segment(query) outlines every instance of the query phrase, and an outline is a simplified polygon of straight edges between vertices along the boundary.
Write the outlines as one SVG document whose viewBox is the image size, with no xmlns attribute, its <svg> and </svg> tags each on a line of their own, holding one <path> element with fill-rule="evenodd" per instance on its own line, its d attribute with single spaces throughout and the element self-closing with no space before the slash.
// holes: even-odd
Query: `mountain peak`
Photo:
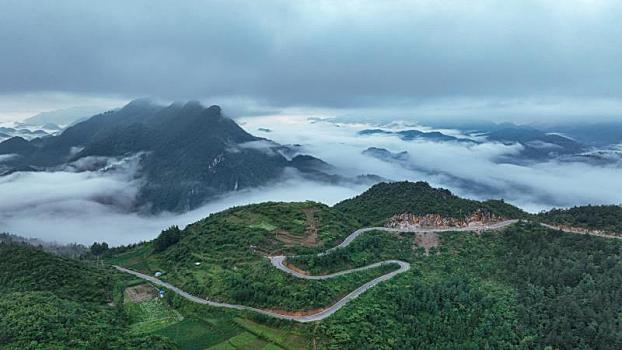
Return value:
<svg viewBox="0 0 622 350">
<path fill-rule="evenodd" d="M 130 107 L 149 106 L 156 104 L 149 98 L 144 97 L 142 98 L 138 98 L 131 101 L 127 104 L 123 108 Z"/>
<path fill-rule="evenodd" d="M 210 111 L 220 114 L 221 112 L 221 107 L 218 105 L 212 105 L 207 109 Z"/>
</svg>

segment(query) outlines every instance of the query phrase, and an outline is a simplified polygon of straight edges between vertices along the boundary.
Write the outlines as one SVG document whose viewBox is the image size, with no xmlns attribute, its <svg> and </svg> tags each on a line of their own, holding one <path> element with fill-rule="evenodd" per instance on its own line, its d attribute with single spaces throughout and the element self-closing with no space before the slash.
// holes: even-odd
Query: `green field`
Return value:
<svg viewBox="0 0 622 350">
<path fill-rule="evenodd" d="M 159 298 L 139 303 L 126 303 L 125 308 L 130 324 L 131 330 L 136 333 L 149 333 L 167 326 L 173 323 L 183 320 L 183 316 L 166 304 Z"/>
</svg>

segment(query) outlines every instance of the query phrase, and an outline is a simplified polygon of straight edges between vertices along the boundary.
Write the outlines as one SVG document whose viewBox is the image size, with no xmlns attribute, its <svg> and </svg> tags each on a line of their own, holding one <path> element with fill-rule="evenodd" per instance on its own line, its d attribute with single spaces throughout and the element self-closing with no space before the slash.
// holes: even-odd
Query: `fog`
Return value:
<svg viewBox="0 0 622 350">
<path fill-rule="evenodd" d="M 139 181 L 126 181 L 133 176 L 133 169 L 126 168 L 113 173 L 103 173 L 95 171 L 89 171 L 77 173 L 64 171 L 32 173 L 15 173 L 0 179 L 0 191 L 2 198 L 0 205 L 0 231 L 62 243 L 76 242 L 89 245 L 95 241 L 105 241 L 113 245 L 128 244 L 155 238 L 161 230 L 172 225 L 184 226 L 214 213 L 234 206 L 267 201 L 297 201 L 312 200 L 329 204 L 333 204 L 342 199 L 350 197 L 364 190 L 365 186 L 340 186 L 317 183 L 301 179 L 292 173 L 277 181 L 274 185 L 236 192 L 213 201 L 198 209 L 181 214 L 166 213 L 155 216 L 145 216 L 133 213 L 129 214 L 122 207 L 131 202 L 138 189 Z"/>
<path fill-rule="evenodd" d="M 342 123 L 297 115 L 277 115 L 265 117 L 250 117 L 237 120 L 249 133 L 260 134 L 259 129 L 270 129 L 269 133 L 260 133 L 281 144 L 298 144 L 303 153 L 318 157 L 334 166 L 338 174 L 351 177 L 363 174 L 374 174 L 390 180 L 428 181 L 432 186 L 448 188 L 458 195 L 476 199 L 501 198 L 530 212 L 586 204 L 622 204 L 622 168 L 619 163 L 607 166 L 597 166 L 574 162 L 547 161 L 521 164 L 503 163 L 500 158 L 519 154 L 522 146 L 489 142 L 477 143 L 414 141 L 404 141 L 392 135 L 357 135 L 358 131 L 375 126 L 367 123 Z M 140 154 L 123 159 L 92 157 L 84 158 L 50 172 L 17 172 L 0 178 L 0 231 L 64 243 L 73 242 L 89 244 L 95 241 L 105 241 L 112 245 L 127 244 L 154 238 L 163 229 L 171 225 L 183 226 L 232 206 L 268 201 L 318 201 L 330 205 L 360 193 L 368 187 L 364 185 L 318 183 L 300 177 L 293 171 L 284 173 L 283 177 L 263 187 L 235 192 L 218 198 L 195 210 L 181 214 L 165 213 L 155 216 L 148 216 L 132 213 L 134 200 L 141 184 L 138 174 Z M 409 159 L 387 162 L 361 153 L 369 147 L 382 147 L 394 153 L 408 151 Z M 414 127 L 428 132 L 435 129 L 410 122 L 397 121 L 384 126 L 396 130 Z M 239 145 L 269 152 L 274 143 L 257 141 Z M 457 130 L 439 129 L 444 133 L 463 138 L 470 138 Z"/>
<path fill-rule="evenodd" d="M 371 173 L 393 180 L 425 180 L 436 186 L 448 188 L 458 194 L 478 199 L 501 198 L 531 212 L 549 209 L 553 207 L 564 207 L 586 204 L 622 204 L 622 168 L 619 163 L 608 166 L 597 166 L 576 162 L 561 162 L 557 161 L 537 162 L 521 165 L 499 162 L 500 156 L 516 155 L 523 146 L 488 142 L 480 144 L 469 144 L 455 142 L 405 141 L 390 135 L 359 136 L 357 132 L 373 125 L 361 123 L 335 123 L 327 121 L 310 120 L 303 116 L 290 115 L 259 118 L 245 118 L 241 120 L 246 129 L 253 132 L 262 127 L 270 127 L 269 137 L 279 143 L 300 143 L 306 151 L 338 167 L 341 172 L 351 175 Z M 361 154 L 367 147 L 381 147 L 393 152 L 408 151 L 410 159 L 399 164 L 386 162 Z M 466 138 L 460 131 L 439 129 L 444 133 Z M 399 128 L 410 123 L 392 123 Z M 419 128 L 423 130 L 434 130 L 430 128 Z"/>
</svg>

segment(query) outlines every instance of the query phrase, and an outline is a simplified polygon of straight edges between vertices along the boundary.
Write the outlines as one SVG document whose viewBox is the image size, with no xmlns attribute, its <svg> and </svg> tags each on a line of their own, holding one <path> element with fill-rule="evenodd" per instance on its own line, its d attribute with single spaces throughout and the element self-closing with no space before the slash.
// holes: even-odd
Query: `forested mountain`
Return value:
<svg viewBox="0 0 622 350">
<path fill-rule="evenodd" d="M 141 349 L 171 349 L 175 348 L 171 342 L 161 337 L 129 334 L 127 322 L 119 308 L 112 303 L 116 300 L 115 287 L 121 276 L 114 275 L 109 269 L 93 267 L 81 262 L 52 255 L 27 245 L 0 242 L 0 345 L 2 349 L 106 349 L 132 348 Z"/>
<path fill-rule="evenodd" d="M 147 100 L 135 100 L 119 110 L 103 113 L 68 128 L 61 135 L 35 139 L 30 141 L 15 137 L 0 143 L 0 154 L 12 154 L 17 155 L 3 162 L 7 173 L 19 169 L 50 169 L 88 157 L 113 157 L 118 158 L 141 154 L 139 175 L 143 179 L 137 205 L 149 206 L 154 211 L 168 210 L 181 211 L 197 207 L 208 199 L 227 192 L 261 185 L 278 178 L 286 167 L 294 167 L 311 176 L 326 169 L 323 162 L 311 156 L 297 157 L 291 161 L 282 154 L 285 147 L 265 139 L 253 136 L 242 129 L 232 120 L 224 116 L 218 106 L 204 107 L 197 102 L 175 103 L 165 107 L 157 105 Z"/>
<path fill-rule="evenodd" d="M 394 215 L 408 213 L 419 215 L 432 214 L 438 214 L 445 217 L 462 218 L 478 210 L 488 210 L 496 215 L 508 218 L 523 218 L 527 214 L 518 208 L 499 200 L 490 200 L 482 202 L 462 198 L 453 194 L 448 190 L 440 188 L 434 188 L 425 182 L 405 182 L 378 183 L 365 192 L 355 197 L 341 202 L 335 205 L 336 209 L 359 220 L 363 225 L 382 225 L 384 221 Z"/>
</svg>

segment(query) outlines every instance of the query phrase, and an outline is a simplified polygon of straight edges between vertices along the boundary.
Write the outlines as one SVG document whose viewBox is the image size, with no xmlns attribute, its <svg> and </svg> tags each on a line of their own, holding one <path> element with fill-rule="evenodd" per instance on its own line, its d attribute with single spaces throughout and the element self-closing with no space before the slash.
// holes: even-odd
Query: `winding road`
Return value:
<svg viewBox="0 0 622 350">
<path fill-rule="evenodd" d="M 333 304 L 317 312 L 306 315 L 290 315 L 243 305 L 223 303 L 207 300 L 190 294 L 170 284 L 152 276 L 118 266 L 113 266 L 119 271 L 131 274 L 157 285 L 168 289 L 192 302 L 213 306 L 254 312 L 281 319 L 299 322 L 311 322 L 325 319 L 340 309 L 345 305 L 379 283 L 390 279 L 409 270 L 411 265 L 407 262 L 398 260 L 388 260 L 379 262 L 362 267 L 324 275 L 308 275 L 292 270 L 285 264 L 286 256 L 273 256 L 269 258 L 273 266 L 286 273 L 298 278 L 312 280 L 324 280 L 380 266 L 386 264 L 395 264 L 400 265 L 398 269 L 373 279 L 357 288 Z M 431 229 L 420 228 L 406 229 L 379 227 L 373 227 L 358 229 L 345 238 L 343 242 L 335 247 L 318 254 L 318 256 L 326 255 L 338 248 L 345 248 L 361 234 L 372 231 L 415 233 L 470 231 L 480 231 L 501 229 L 518 222 L 518 220 L 508 220 L 489 225 L 483 225 L 455 228 Z M 547 228 L 559 229 L 549 225 L 541 224 Z"/>
</svg>

